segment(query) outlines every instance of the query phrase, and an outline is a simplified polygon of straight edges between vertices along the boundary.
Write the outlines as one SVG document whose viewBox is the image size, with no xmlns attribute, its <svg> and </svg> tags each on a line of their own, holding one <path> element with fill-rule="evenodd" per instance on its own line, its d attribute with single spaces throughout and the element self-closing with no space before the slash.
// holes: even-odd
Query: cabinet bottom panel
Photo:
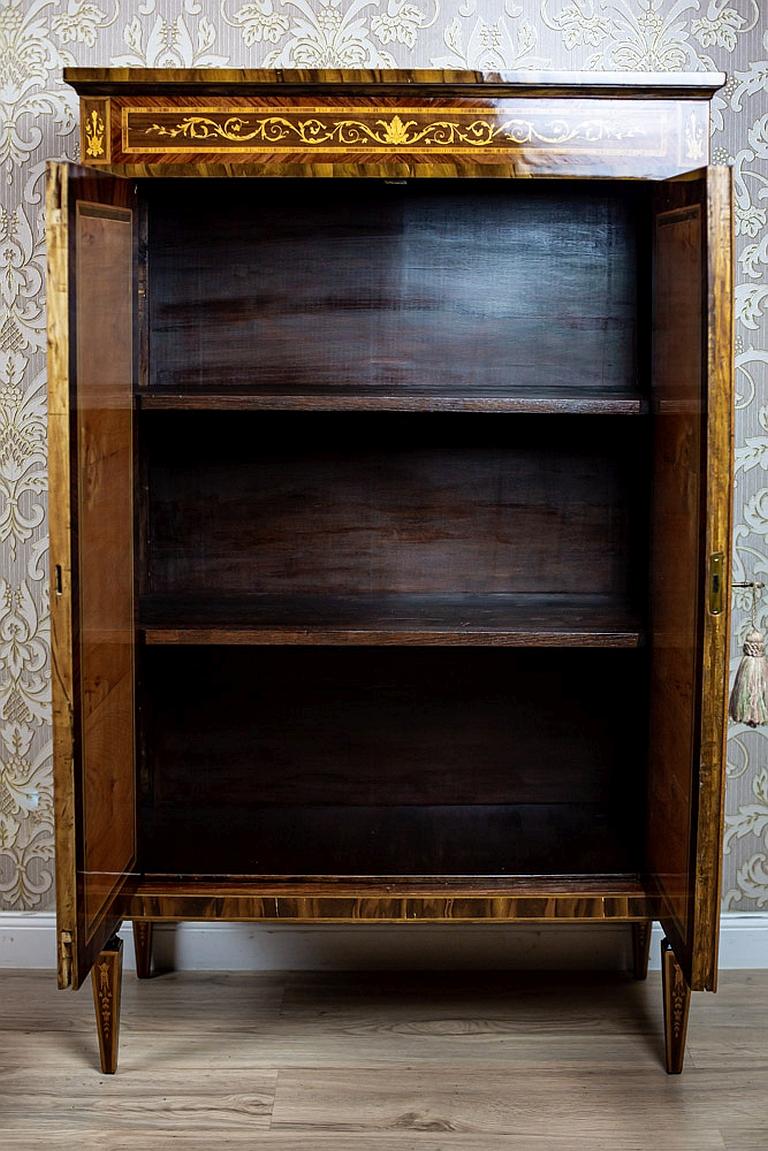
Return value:
<svg viewBox="0 0 768 1151">
<path fill-rule="evenodd" d="M 655 917 L 655 904 L 636 874 L 606 876 L 431 877 L 422 879 L 355 877 L 289 877 L 247 876 L 207 879 L 186 875 L 141 877 L 125 898 L 122 913 L 127 918 L 165 920 L 277 921 L 342 923 L 441 922 L 605 922 L 640 921 Z"/>
</svg>

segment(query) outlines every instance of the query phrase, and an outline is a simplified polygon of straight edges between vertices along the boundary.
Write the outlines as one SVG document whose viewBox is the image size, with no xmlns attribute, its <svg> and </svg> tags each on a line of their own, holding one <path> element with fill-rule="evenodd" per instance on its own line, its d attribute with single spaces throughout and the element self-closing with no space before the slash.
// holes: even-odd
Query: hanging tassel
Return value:
<svg viewBox="0 0 768 1151">
<path fill-rule="evenodd" d="M 746 724 L 753 728 L 763 724 L 768 724 L 768 660 L 765 653 L 766 646 L 764 637 L 757 625 L 757 605 L 758 589 L 763 587 L 752 582 L 752 603 L 751 626 L 745 638 L 742 658 L 738 668 L 730 699 L 729 714 L 734 721 Z"/>
</svg>

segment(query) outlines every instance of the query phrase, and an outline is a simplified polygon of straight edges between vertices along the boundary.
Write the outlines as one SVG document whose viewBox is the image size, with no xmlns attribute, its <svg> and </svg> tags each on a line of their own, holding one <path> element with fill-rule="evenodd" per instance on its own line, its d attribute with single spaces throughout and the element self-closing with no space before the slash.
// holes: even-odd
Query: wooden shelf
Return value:
<svg viewBox="0 0 768 1151">
<path fill-rule="evenodd" d="M 536 414 L 639 415 L 647 412 L 647 403 L 640 394 L 623 391 L 554 387 L 536 391 L 524 388 L 469 387 L 460 391 L 436 386 L 404 387 L 368 387 L 357 390 L 347 387 L 314 386 L 310 389 L 229 386 L 218 389 L 160 390 L 138 393 L 138 403 L 141 409 L 151 411 L 190 410 L 253 411 L 276 410 L 329 411 L 440 411 Z"/>
<path fill-rule="evenodd" d="M 139 622 L 147 644 L 360 645 L 559 647 L 635 648 L 642 642 L 639 623 L 623 606 L 605 597 L 510 595 L 410 595 L 333 597 L 248 595 L 183 596 L 154 594 L 142 597 Z"/>
<path fill-rule="evenodd" d="M 651 897 L 638 871 L 608 873 L 526 874 L 480 876 L 474 875 L 377 875 L 227 874 L 216 877 L 216 892 L 228 897 L 330 897 L 351 898 L 362 894 L 364 898 L 428 896 L 527 897 L 541 899 L 576 896 Z M 171 893 L 191 897 L 210 895 L 210 878 L 190 873 L 175 873 L 143 871 L 132 890 L 143 896 L 157 896 Z"/>
</svg>

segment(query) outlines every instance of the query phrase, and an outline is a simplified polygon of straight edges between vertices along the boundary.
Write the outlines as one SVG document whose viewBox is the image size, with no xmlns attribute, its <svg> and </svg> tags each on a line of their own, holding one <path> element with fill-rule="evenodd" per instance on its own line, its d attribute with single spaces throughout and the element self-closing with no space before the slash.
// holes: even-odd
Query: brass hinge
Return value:
<svg viewBox="0 0 768 1151">
<path fill-rule="evenodd" d="M 58 979 L 60 987 L 67 987 L 71 984 L 73 951 L 73 946 L 72 933 L 63 929 L 59 934 L 58 975 Z"/>
<path fill-rule="evenodd" d="M 723 609 L 724 558 L 724 552 L 717 552 L 710 555 L 709 588 L 709 610 L 711 615 L 718 615 L 722 613 Z"/>
</svg>

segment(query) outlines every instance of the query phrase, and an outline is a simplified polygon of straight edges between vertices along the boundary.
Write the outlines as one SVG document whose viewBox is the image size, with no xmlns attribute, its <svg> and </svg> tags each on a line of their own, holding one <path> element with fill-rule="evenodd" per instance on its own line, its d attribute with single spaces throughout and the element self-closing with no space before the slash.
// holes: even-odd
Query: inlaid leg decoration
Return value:
<svg viewBox="0 0 768 1151">
<path fill-rule="evenodd" d="M 146 979 L 150 977 L 152 961 L 153 922 L 146 920 L 134 920 L 132 924 L 135 958 L 136 972 L 138 979 Z"/>
<path fill-rule="evenodd" d="M 101 1071 L 106 1074 L 114 1074 L 117 1066 L 120 1014 L 120 1005 L 123 941 L 114 935 L 100 953 L 91 973 L 99 1043 Z"/>
<path fill-rule="evenodd" d="M 648 921 L 632 924 L 633 966 L 633 975 L 636 980 L 643 980 L 647 978 L 648 970 L 652 923 L 649 919 Z"/>
<path fill-rule="evenodd" d="M 691 993 L 683 972 L 668 941 L 664 939 L 661 944 L 661 952 L 666 1062 L 666 1069 L 668 1074 L 681 1074 L 683 1067 Z"/>
</svg>

